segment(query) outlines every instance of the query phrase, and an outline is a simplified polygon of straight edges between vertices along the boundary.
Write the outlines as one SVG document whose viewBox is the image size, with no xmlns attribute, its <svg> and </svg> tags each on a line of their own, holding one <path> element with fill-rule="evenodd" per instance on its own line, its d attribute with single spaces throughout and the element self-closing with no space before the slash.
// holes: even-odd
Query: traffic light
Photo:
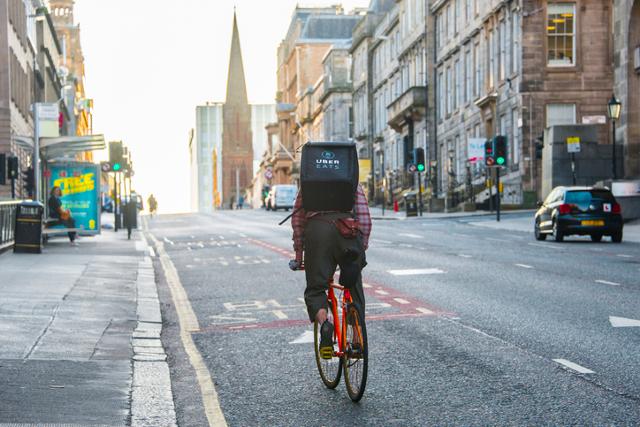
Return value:
<svg viewBox="0 0 640 427">
<path fill-rule="evenodd" d="M 27 168 L 29 169 L 23 171 L 23 179 L 25 184 L 25 188 L 27 193 L 30 198 L 33 198 L 33 196 L 35 188 L 35 180 L 34 169 L 31 167 Z"/>
<path fill-rule="evenodd" d="M 424 172 L 425 170 L 425 156 L 424 149 L 420 147 L 419 148 L 415 148 L 413 151 L 413 164 L 415 165 L 418 172 Z"/>
<path fill-rule="evenodd" d="M 485 143 L 485 154 L 484 152 L 485 164 L 486 166 L 490 167 L 495 165 L 494 141 L 492 140 L 487 140 Z"/>
<path fill-rule="evenodd" d="M 15 157 L 11 156 L 13 157 L 8 157 L 7 161 L 8 169 L 8 175 L 9 179 L 14 180 L 18 178 L 19 171 L 18 167 L 19 167 L 18 157 Z"/>
<path fill-rule="evenodd" d="M 115 172 L 120 172 L 123 166 L 123 145 L 121 141 L 113 141 L 109 143 L 109 162 L 112 166 L 111 169 Z"/>
<path fill-rule="evenodd" d="M 4 154 L 0 154 L 0 185 L 5 185 L 6 183 L 6 155 Z"/>
<path fill-rule="evenodd" d="M 502 135 L 494 137 L 494 153 L 495 163 L 499 166 L 507 166 L 507 162 L 508 158 L 507 156 L 508 142 L 507 137 Z"/>
</svg>

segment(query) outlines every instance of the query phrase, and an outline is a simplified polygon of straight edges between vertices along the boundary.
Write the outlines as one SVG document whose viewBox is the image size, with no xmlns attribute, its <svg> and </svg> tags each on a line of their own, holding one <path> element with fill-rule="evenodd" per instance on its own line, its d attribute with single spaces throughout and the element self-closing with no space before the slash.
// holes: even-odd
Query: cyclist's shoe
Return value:
<svg viewBox="0 0 640 427">
<path fill-rule="evenodd" d="M 333 332 L 334 328 L 331 322 L 327 320 L 322 324 L 320 331 L 320 336 L 321 336 L 319 348 L 320 357 L 323 359 L 331 359 L 333 356 Z"/>
</svg>

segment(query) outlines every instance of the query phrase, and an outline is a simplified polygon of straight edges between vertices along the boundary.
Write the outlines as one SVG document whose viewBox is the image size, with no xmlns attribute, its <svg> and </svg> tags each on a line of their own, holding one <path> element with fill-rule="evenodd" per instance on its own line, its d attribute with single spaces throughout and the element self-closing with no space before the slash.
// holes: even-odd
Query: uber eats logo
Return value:
<svg viewBox="0 0 640 427">
<path fill-rule="evenodd" d="M 316 158 L 316 169 L 333 169 L 335 170 L 340 169 L 340 160 L 335 159 L 336 156 L 334 152 L 326 150 L 321 153 L 320 158 Z"/>
</svg>

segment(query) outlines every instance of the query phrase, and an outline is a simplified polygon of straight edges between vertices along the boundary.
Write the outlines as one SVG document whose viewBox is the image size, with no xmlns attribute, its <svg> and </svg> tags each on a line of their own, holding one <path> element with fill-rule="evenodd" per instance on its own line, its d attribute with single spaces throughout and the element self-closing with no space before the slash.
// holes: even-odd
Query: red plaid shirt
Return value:
<svg viewBox="0 0 640 427">
<path fill-rule="evenodd" d="M 297 195 L 294 207 L 294 213 L 292 217 L 292 221 L 294 249 L 297 255 L 302 253 L 304 249 L 304 230 L 308 219 L 321 213 L 319 212 L 306 212 L 302 206 L 302 195 L 300 190 Z M 365 250 L 368 248 L 368 242 L 372 227 L 372 223 L 367 200 L 361 185 L 357 185 L 356 198 L 354 208 L 359 225 L 359 230 L 361 233 Z"/>
</svg>

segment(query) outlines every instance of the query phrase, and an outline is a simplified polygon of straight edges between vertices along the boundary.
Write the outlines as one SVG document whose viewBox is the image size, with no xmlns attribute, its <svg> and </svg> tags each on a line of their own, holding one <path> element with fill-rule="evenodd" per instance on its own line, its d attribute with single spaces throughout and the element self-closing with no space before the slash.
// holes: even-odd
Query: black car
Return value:
<svg viewBox="0 0 640 427">
<path fill-rule="evenodd" d="M 582 187 L 555 187 L 543 203 L 539 203 L 539 208 L 535 215 L 535 226 L 534 231 L 536 240 L 545 240 L 548 235 L 553 235 L 556 242 L 562 242 L 565 236 L 572 235 L 590 235 L 593 242 L 598 242 L 606 235 L 611 237 L 612 241 L 618 243 L 622 241 L 623 231 L 623 220 L 620 207 L 610 190 L 604 188 Z"/>
</svg>

